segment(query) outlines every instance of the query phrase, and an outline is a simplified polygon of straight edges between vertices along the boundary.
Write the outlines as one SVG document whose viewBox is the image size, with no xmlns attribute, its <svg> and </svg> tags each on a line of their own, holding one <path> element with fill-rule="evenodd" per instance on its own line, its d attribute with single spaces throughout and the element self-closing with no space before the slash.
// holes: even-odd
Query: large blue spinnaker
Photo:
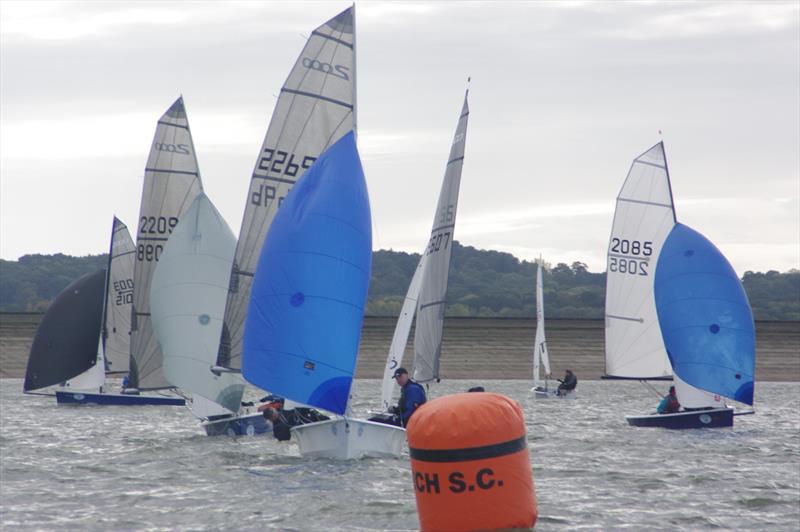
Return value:
<svg viewBox="0 0 800 532">
<path fill-rule="evenodd" d="M 370 276 L 372 246 L 370 209 L 366 184 L 352 130 L 326 150 L 294 186 L 281 205 L 267 234 L 257 267 L 245 326 L 241 373 L 254 385 L 297 402 L 310 405 L 339 414 L 345 413 L 355 368 Z"/>
<path fill-rule="evenodd" d="M 661 331 L 669 359 L 676 374 L 687 383 L 702 390 L 752 405 L 755 367 L 755 331 L 751 309 L 747 297 L 736 273 L 721 252 L 708 239 L 694 230 L 678 222 L 671 231 L 664 245 L 656 267 L 655 282 L 655 301 Z"/>
</svg>

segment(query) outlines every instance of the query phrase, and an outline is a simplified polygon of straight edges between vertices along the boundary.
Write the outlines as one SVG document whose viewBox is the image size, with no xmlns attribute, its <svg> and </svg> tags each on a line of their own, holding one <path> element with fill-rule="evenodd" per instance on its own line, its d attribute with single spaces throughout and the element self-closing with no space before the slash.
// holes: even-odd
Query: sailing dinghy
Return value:
<svg viewBox="0 0 800 532">
<path fill-rule="evenodd" d="M 401 365 L 412 322 L 416 314 L 416 324 L 414 346 L 413 379 L 419 383 L 439 382 L 439 361 L 441 353 L 446 296 L 452 247 L 465 149 L 469 113 L 468 89 L 465 94 L 449 156 L 430 236 L 410 284 L 396 325 L 385 368 L 382 386 L 382 406 L 385 413 L 392 404 L 392 397 L 395 387 L 394 370 Z"/>
<path fill-rule="evenodd" d="M 677 428 L 732 427 L 734 416 L 751 412 L 736 413 L 724 403 L 724 398 L 752 405 L 755 367 L 755 334 L 751 309 L 738 276 L 720 251 L 697 231 L 677 222 L 663 143 L 658 143 L 634 160 L 618 198 L 608 253 L 606 297 L 606 368 L 611 378 L 667 380 L 673 373 L 678 399 L 684 409 L 676 413 L 626 417 L 630 425 L 645 427 Z"/>
<path fill-rule="evenodd" d="M 126 225 L 114 217 L 107 269 L 88 274 L 72 283 L 58 295 L 42 319 L 32 346 L 23 391 L 29 393 L 56 385 L 55 394 L 58 404 L 106 404 L 125 405 L 148 404 L 173 404 L 171 399 L 147 396 L 133 397 L 123 394 L 110 393 L 107 389 L 107 377 L 127 372 L 128 358 L 130 311 L 132 298 L 133 244 Z"/>
<path fill-rule="evenodd" d="M 245 320 L 250 302 L 253 279 L 266 235 L 279 208 L 297 180 L 301 178 L 324 151 L 356 127 L 354 6 L 340 13 L 312 31 L 281 90 L 252 175 L 229 282 L 227 298 L 216 364 L 213 371 L 240 373 Z M 220 418 L 203 424 L 209 434 L 231 432 L 242 435 L 258 415 L 245 412 L 232 418 Z"/>
<path fill-rule="evenodd" d="M 348 459 L 366 456 L 398 456 L 404 446 L 405 434 L 401 428 L 351 417 L 349 404 L 370 277 L 372 249 L 370 208 L 365 179 L 356 147 L 354 132 L 349 132 L 326 151 L 293 187 L 274 218 L 264 244 L 255 276 L 245 330 L 241 372 L 250 383 L 296 402 L 321 409 L 344 417 L 292 427 L 292 434 L 297 438 L 302 456 Z"/>
</svg>

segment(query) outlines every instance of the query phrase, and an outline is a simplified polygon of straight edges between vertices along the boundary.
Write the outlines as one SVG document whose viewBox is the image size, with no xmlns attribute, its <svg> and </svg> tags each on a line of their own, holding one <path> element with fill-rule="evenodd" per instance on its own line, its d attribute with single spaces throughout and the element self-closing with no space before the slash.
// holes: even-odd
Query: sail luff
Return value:
<svg viewBox="0 0 800 532">
<path fill-rule="evenodd" d="M 419 382 L 429 382 L 439 378 L 439 360 L 441 351 L 442 333 L 446 302 L 446 296 L 460 184 L 464 156 L 469 110 L 467 89 L 459 116 L 458 123 L 449 155 L 430 238 L 424 252 L 427 262 L 417 308 L 414 348 L 415 355 L 413 369 L 413 379 Z"/>
<path fill-rule="evenodd" d="M 354 40 L 354 8 L 350 7 L 318 27 L 312 32 L 283 85 L 252 174 L 230 279 L 224 322 L 217 361 L 218 365 L 237 369 L 241 367 L 241 356 L 244 322 L 247 315 L 254 275 L 266 235 L 279 207 L 295 183 L 320 156 L 326 150 L 354 128 L 355 99 Z"/>
</svg>

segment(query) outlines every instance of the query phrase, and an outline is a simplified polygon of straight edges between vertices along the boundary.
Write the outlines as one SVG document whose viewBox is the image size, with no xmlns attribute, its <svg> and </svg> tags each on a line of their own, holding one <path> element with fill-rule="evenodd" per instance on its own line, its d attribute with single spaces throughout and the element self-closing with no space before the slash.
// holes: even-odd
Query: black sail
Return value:
<svg viewBox="0 0 800 532">
<path fill-rule="evenodd" d="M 57 296 L 46 312 L 36 332 L 29 357 L 23 391 L 35 390 L 58 384 L 81 374 L 96 364 L 105 294 L 105 281 L 106 273 L 104 269 L 83 276 L 72 283 Z"/>
</svg>

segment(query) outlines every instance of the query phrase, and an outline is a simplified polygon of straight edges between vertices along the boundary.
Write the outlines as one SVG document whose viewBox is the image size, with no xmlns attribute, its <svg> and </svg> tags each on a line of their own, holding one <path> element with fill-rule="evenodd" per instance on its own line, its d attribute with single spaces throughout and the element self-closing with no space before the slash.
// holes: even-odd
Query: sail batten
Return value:
<svg viewBox="0 0 800 532">
<path fill-rule="evenodd" d="M 236 369 L 240 368 L 244 322 L 247 314 L 254 274 L 268 230 L 281 205 L 294 185 L 324 152 L 355 127 L 355 102 L 354 7 L 343 11 L 314 30 L 297 59 L 282 88 L 252 173 L 229 285 L 222 339 L 217 359 L 218 365 Z"/>
<path fill-rule="evenodd" d="M 134 269 L 134 287 L 131 326 L 131 361 L 130 386 L 144 390 L 172 387 L 163 374 L 163 356 L 152 327 L 150 303 L 150 288 L 152 276 L 169 236 L 202 188 L 194 146 L 182 97 L 179 97 L 157 122 L 156 130 L 146 166 L 140 211 L 137 223 L 136 258 Z M 173 127 L 176 123 L 186 127 Z"/>
</svg>

